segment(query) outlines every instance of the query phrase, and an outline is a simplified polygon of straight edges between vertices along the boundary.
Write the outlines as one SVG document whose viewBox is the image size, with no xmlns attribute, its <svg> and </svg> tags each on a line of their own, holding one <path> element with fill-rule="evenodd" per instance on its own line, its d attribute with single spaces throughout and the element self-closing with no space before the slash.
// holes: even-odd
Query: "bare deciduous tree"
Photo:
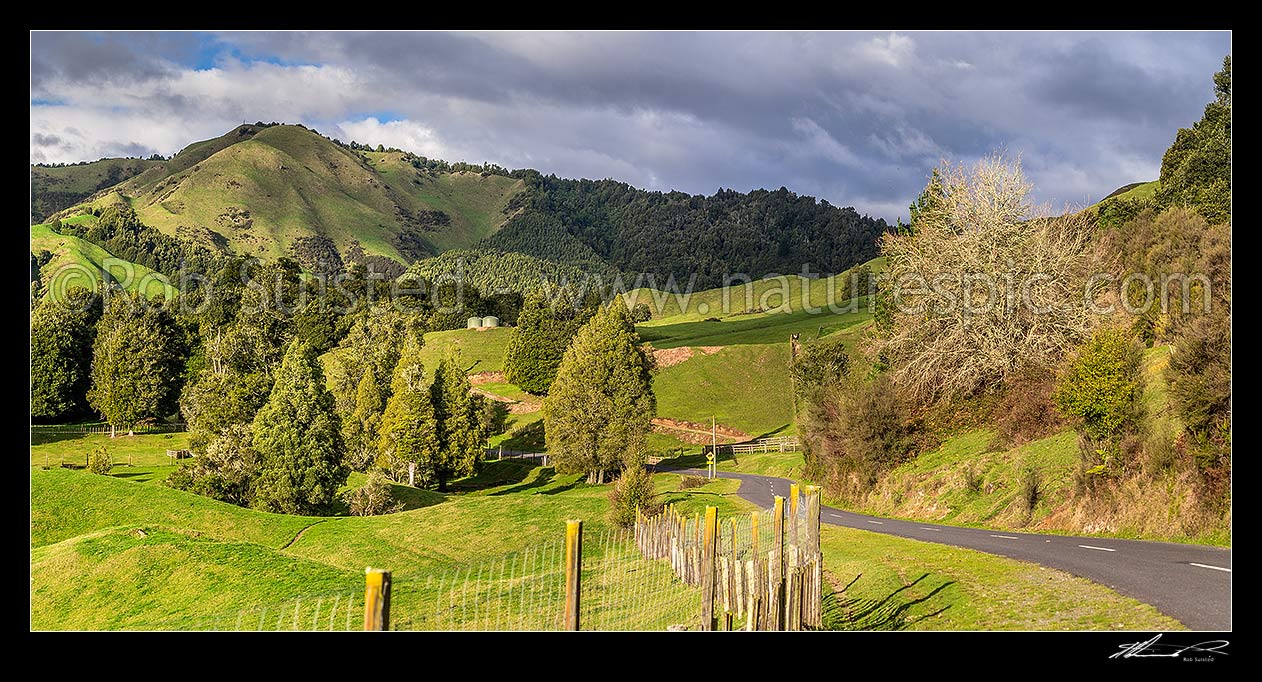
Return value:
<svg viewBox="0 0 1262 682">
<path fill-rule="evenodd" d="M 909 235 L 885 234 L 881 248 L 889 263 L 886 283 L 893 295 L 892 319 L 881 344 L 896 384 L 912 397 L 923 402 L 959 397 L 1003 380 L 1024 363 L 1050 366 L 1098 323 L 1095 305 L 1105 282 L 1093 282 L 1091 275 L 1101 267 L 1090 243 L 1090 225 L 1082 215 L 1039 217 L 1028 200 L 1029 188 L 1018 161 L 995 154 L 969 167 L 943 164 L 939 210 L 923 213 Z"/>
</svg>

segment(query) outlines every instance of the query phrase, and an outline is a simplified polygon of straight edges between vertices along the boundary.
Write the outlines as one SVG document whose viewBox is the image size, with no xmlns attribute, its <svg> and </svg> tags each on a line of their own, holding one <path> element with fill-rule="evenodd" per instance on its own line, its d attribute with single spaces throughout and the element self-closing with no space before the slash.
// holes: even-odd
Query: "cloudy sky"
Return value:
<svg viewBox="0 0 1262 682">
<path fill-rule="evenodd" d="M 123 155 L 172 154 L 191 142 L 219 135 L 245 121 L 300 122 L 336 138 L 404 148 L 431 157 L 538 169 L 562 177 L 616 178 L 640 187 L 698 193 L 785 187 L 890 220 L 903 216 L 937 160 L 966 161 L 1000 148 L 1020 153 L 1040 203 L 1087 204 L 1125 183 L 1153 179 L 1177 128 L 1192 124 L 1212 97 L 1212 76 L 1231 47 L 1229 33 L 927 33 L 886 31 L 862 33 L 169 33 L 31 33 L 31 162 L 69 162 Z"/>
</svg>

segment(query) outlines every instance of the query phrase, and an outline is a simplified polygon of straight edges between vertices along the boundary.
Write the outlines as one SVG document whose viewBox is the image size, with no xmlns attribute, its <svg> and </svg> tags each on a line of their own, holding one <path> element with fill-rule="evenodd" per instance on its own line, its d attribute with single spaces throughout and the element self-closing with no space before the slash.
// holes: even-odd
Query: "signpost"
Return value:
<svg viewBox="0 0 1262 682">
<path fill-rule="evenodd" d="M 706 454 L 707 466 L 707 470 L 708 478 L 713 479 L 716 475 L 716 453 L 712 450 Z"/>
</svg>

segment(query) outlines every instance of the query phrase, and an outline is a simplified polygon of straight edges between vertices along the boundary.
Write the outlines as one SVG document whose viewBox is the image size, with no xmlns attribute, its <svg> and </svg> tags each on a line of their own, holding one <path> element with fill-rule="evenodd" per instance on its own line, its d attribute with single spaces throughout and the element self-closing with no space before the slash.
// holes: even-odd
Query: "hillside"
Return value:
<svg viewBox="0 0 1262 682">
<path fill-rule="evenodd" d="M 73 287 L 93 288 L 106 278 L 116 281 L 130 291 L 142 291 L 148 296 L 172 296 L 176 290 L 166 279 L 147 267 L 121 259 L 97 245 L 74 236 L 57 234 L 46 224 L 31 225 L 31 254 L 39 270 L 31 274 L 40 278 L 43 296 L 60 296 Z"/>
<path fill-rule="evenodd" d="M 362 260 L 362 254 L 387 257 L 402 263 L 476 243 L 503 224 L 508 199 L 522 188 L 520 182 L 511 178 L 470 173 L 425 173 L 407 164 L 402 153 L 355 152 L 302 127 L 286 125 L 243 125 L 223 136 L 190 145 L 171 158 L 95 197 L 95 202 L 123 200 L 131 205 L 144 223 L 172 236 L 191 237 L 206 230 L 222 237 L 222 244 L 234 251 L 272 258 L 284 255 L 295 258 L 306 267 L 314 270 L 320 257 Z"/>
<path fill-rule="evenodd" d="M 79 193 L 57 205 L 62 220 L 117 204 L 130 204 L 141 222 L 168 235 L 198 242 L 210 248 L 273 258 L 289 255 L 311 272 L 352 262 L 371 263 L 392 274 L 419 260 L 424 274 L 464 272 L 482 288 L 521 290 L 535 286 L 539 272 L 556 281 L 595 273 L 605 278 L 649 274 L 657 279 L 637 282 L 660 287 L 670 276 L 684 284 L 695 271 L 697 287 L 720 286 L 720 273 L 743 273 L 754 279 L 782 272 L 836 273 L 876 256 L 876 241 L 887 228 L 884 222 L 784 189 L 743 193 L 723 189 L 711 196 L 645 191 L 620 182 L 560 179 L 531 170 L 507 171 L 501 168 L 431 160 L 400 150 L 339 143 L 300 125 L 245 124 L 220 137 L 193 143 L 171 158 L 117 171 L 118 184 L 78 182 Z"/>
<path fill-rule="evenodd" d="M 164 162 L 156 160 L 132 158 L 107 158 L 92 162 L 61 166 L 31 165 L 31 224 L 39 223 L 58 212 L 80 203 L 96 192 L 115 185 Z"/>
</svg>

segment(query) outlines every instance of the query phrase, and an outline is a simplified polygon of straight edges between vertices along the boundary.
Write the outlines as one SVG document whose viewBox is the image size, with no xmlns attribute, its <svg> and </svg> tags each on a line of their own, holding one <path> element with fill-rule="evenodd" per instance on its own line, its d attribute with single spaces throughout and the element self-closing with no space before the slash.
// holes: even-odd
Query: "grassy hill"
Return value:
<svg viewBox="0 0 1262 682">
<path fill-rule="evenodd" d="M 106 276 L 118 282 L 130 291 L 142 291 L 148 296 L 173 296 L 177 290 L 164 277 L 144 266 L 119 259 L 101 247 L 76 237 L 55 233 L 47 224 L 31 225 L 31 251 L 34 255 L 44 250 L 51 254 L 51 259 L 40 267 L 40 275 L 44 284 L 45 296 L 60 296 L 75 285 L 94 289 Z"/>
<path fill-rule="evenodd" d="M 1101 202 L 1112 198 L 1138 200 L 1147 200 L 1153 198 L 1160 186 L 1160 182 L 1157 180 L 1148 182 L 1132 183 L 1119 188 L 1102 199 Z"/>
<path fill-rule="evenodd" d="M 296 517 L 247 510 L 129 477 L 131 467 L 116 466 L 111 477 L 60 468 L 31 470 L 31 624 L 33 629 L 149 629 L 214 616 L 230 629 L 238 619 L 251 629 L 262 616 L 316 618 L 312 604 L 331 609 L 319 596 L 362 594 L 364 565 L 388 567 L 394 572 L 392 620 L 402 627 L 424 627 L 434 613 L 434 584 L 480 580 L 496 615 L 483 612 L 477 623 L 492 623 L 529 611 L 549 617 L 552 603 L 502 599 L 513 590 L 513 582 L 500 576 L 505 559 L 561 538 L 566 518 L 583 518 L 593 558 L 610 549 L 600 542 L 609 485 L 597 486 L 523 462 L 490 462 L 482 476 L 461 482 L 458 493 L 431 496 L 426 506 L 380 517 Z M 1083 579 L 1004 558 L 853 530 L 824 527 L 825 580 L 839 592 L 826 598 L 830 627 L 877 629 L 1171 629 L 1179 625 L 1150 608 Z M 682 491 L 678 474 L 655 475 L 658 494 L 687 514 L 715 504 L 723 516 L 748 513 L 750 506 L 735 495 L 740 482 L 725 479 Z M 697 599 L 696 592 L 664 577 L 636 601 L 648 607 L 617 622 L 624 627 L 665 628 L 656 616 L 664 605 Z M 628 578 L 615 570 L 597 568 L 584 578 L 585 585 L 616 584 Z M 73 438 L 45 445 L 76 452 L 86 445 Z M 743 456 L 741 465 L 753 471 L 760 456 Z M 154 451 L 140 458 L 159 459 L 161 442 L 151 441 Z M 348 614 L 355 628 L 363 612 L 352 609 Z M 470 605 L 464 623 L 478 618 Z"/>
<path fill-rule="evenodd" d="M 870 492 L 859 508 L 871 513 L 1004 529 L 1025 529 L 1230 545 L 1230 514 L 1224 521 L 1207 517 L 1195 504 L 1195 486 L 1172 472 L 1157 483 L 1128 481 L 1112 490 L 1102 490 L 1096 503 L 1073 495 L 1080 458 L 1077 433 L 1068 429 L 1013 448 L 999 443 L 989 426 L 959 430 L 937 447 L 897 467 Z M 1159 345 L 1146 351 L 1143 363 L 1146 432 L 1171 437 L 1183 430 L 1169 403 L 1168 387 L 1163 371 L 1174 348 Z M 1032 481 L 1037 481 L 1037 496 L 1033 508 L 1026 499 Z"/>
<path fill-rule="evenodd" d="M 312 247 L 301 240 L 315 238 L 326 240 L 345 258 L 354 252 L 355 243 L 368 255 L 387 256 L 403 264 L 450 249 L 471 246 L 494 231 L 509 217 L 504 211 L 510 198 L 522 188 L 521 181 L 497 175 L 422 172 L 408 164 L 401 153 L 360 152 L 343 147 L 299 125 L 243 125 L 223 136 L 190 145 L 168 161 L 158 163 L 94 199 L 95 203 L 123 200 L 131 205 L 144 223 L 174 236 L 191 236 L 203 228 L 220 236 L 231 250 L 273 258 L 285 255 L 302 257 Z"/>
<path fill-rule="evenodd" d="M 108 158 L 92 162 L 65 166 L 31 165 L 31 224 L 39 223 L 58 212 L 80 203 L 96 192 L 105 189 L 137 175 L 163 162 L 162 161 L 132 158 Z"/>
</svg>

